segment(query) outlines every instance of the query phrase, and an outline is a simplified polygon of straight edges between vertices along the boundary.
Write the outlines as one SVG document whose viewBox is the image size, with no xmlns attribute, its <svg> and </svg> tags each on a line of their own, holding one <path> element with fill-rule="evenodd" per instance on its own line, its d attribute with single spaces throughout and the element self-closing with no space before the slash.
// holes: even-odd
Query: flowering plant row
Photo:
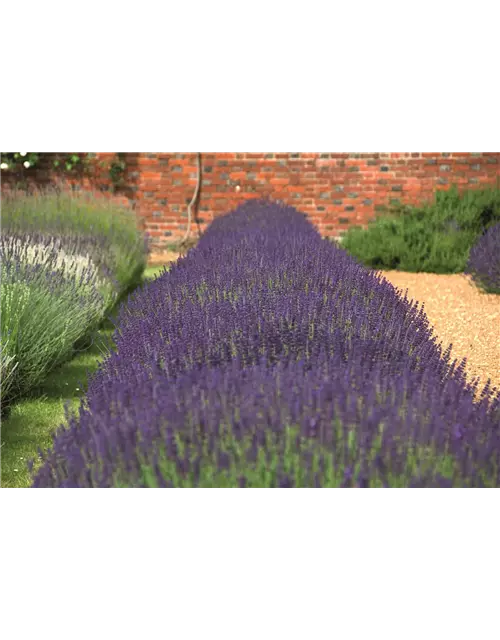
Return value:
<svg viewBox="0 0 500 640">
<path fill-rule="evenodd" d="M 487 383 L 478 402 L 473 401 L 478 382 L 466 383 L 463 361 L 450 363 L 451 345 L 442 353 L 423 310 L 403 296 L 379 274 L 364 267 L 342 249 L 320 238 L 316 230 L 294 208 L 252 200 L 225 217 L 215 220 L 196 247 L 164 274 L 132 295 L 119 314 L 114 339 L 116 351 L 110 353 L 89 382 L 88 392 L 77 416 L 68 416 L 66 425 L 61 426 L 34 479 L 34 487 L 233 487 L 500 486 L 500 394 Z"/>
</svg>

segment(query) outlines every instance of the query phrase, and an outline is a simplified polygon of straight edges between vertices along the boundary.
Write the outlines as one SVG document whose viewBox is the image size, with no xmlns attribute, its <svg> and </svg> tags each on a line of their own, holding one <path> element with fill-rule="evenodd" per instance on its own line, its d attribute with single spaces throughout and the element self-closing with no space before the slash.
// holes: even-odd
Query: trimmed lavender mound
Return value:
<svg viewBox="0 0 500 640">
<path fill-rule="evenodd" d="M 34 480 L 34 487 L 191 486 L 500 486 L 500 393 L 494 394 L 486 384 L 480 402 L 473 403 L 475 385 L 465 384 L 465 359 L 458 367 L 449 361 L 451 345 L 443 355 L 423 310 L 398 294 L 391 284 L 321 237 L 305 218 L 292 208 L 252 200 L 225 217 L 215 220 L 197 246 L 166 273 L 134 294 L 120 312 L 114 337 L 116 347 L 89 382 L 89 390 L 79 416 L 60 429 Z"/>
<path fill-rule="evenodd" d="M 471 249 L 465 272 L 472 275 L 472 278 L 476 285 L 489 293 L 500 293 L 500 224 L 496 224 L 491 226 L 484 232 L 476 243 Z"/>
</svg>

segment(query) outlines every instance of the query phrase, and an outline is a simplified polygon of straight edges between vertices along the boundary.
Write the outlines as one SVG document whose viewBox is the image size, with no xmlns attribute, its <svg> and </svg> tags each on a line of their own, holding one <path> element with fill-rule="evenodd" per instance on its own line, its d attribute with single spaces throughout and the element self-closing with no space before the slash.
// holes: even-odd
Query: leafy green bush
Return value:
<svg viewBox="0 0 500 640">
<path fill-rule="evenodd" d="M 26 169 L 36 166 L 40 157 L 40 151 L 0 151 L 0 171 L 9 171 L 17 167 L 22 166 Z"/>
<path fill-rule="evenodd" d="M 90 153 L 25 152 L 1 152 L 0 157 L 0 169 L 3 174 L 12 176 L 16 179 L 17 184 L 26 185 L 26 179 L 34 170 L 42 168 L 51 171 L 52 175 L 65 176 L 83 176 L 91 166 L 96 154 Z M 126 173 L 127 165 L 125 153 L 116 153 L 111 161 L 100 162 L 101 167 L 106 169 L 115 191 L 126 185 Z"/>
<path fill-rule="evenodd" d="M 33 169 L 41 164 L 45 164 L 56 170 L 61 168 L 67 172 L 72 172 L 76 168 L 83 166 L 86 158 L 81 156 L 85 154 L 67 153 L 51 153 L 29 152 L 15 152 L 11 153 L 5 152 L 1 152 L 1 169 L 4 171 L 9 171 L 17 174 L 24 169 Z"/>
<path fill-rule="evenodd" d="M 500 190 L 471 190 L 461 195 L 455 188 L 449 191 L 437 191 L 434 203 L 417 207 L 406 207 L 394 210 L 369 224 L 368 229 L 354 228 L 349 229 L 342 239 L 342 247 L 351 255 L 365 265 L 375 269 L 398 270 L 411 272 L 462 273 L 465 269 L 471 248 L 484 231 L 492 225 L 500 221 Z"/>
</svg>

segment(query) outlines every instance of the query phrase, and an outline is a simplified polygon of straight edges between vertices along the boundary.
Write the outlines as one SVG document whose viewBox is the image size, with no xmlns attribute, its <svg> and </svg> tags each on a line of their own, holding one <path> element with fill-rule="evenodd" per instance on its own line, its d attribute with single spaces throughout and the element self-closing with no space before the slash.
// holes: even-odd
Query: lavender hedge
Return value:
<svg viewBox="0 0 500 640">
<path fill-rule="evenodd" d="M 476 285 L 488 293 L 500 293 L 500 223 L 490 227 L 484 232 L 476 243 L 471 249 L 465 272 L 471 274 L 472 278 Z"/>
<path fill-rule="evenodd" d="M 322 238 L 303 216 L 290 207 L 254 201 L 213 222 L 199 244 L 167 272 L 134 294 L 122 308 L 114 337 L 117 351 L 110 354 L 93 377 L 79 415 L 60 428 L 34 479 L 35 487 L 194 486 L 494 486 L 500 485 L 500 394 L 486 385 L 479 402 L 473 402 L 477 383 L 465 383 L 464 364 L 450 363 L 451 344 L 443 354 L 422 308 L 400 295 L 386 280 Z"/>
</svg>

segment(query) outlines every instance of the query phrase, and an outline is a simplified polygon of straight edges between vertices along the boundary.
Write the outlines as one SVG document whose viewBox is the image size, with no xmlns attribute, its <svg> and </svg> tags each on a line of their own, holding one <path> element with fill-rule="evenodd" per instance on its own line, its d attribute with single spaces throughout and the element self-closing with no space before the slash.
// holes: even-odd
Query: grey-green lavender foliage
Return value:
<svg viewBox="0 0 500 640">
<path fill-rule="evenodd" d="M 18 239 L 7 238 L 3 234 L 0 239 L 1 281 L 1 346 L 2 412 L 6 411 L 15 399 L 24 395 L 41 383 L 49 371 L 72 356 L 75 343 L 95 330 L 102 320 L 104 311 L 116 294 L 111 283 L 100 280 L 97 271 L 90 266 L 68 260 L 62 266 L 60 254 L 50 244 L 42 245 L 34 255 L 26 245 L 19 244 Z"/>
<path fill-rule="evenodd" d="M 121 292 L 131 289 L 139 283 L 147 263 L 147 242 L 139 228 L 135 212 L 115 203 L 95 192 L 76 191 L 63 184 L 28 193 L 17 190 L 2 194 L 2 232 L 10 236 L 31 234 L 34 238 L 40 234 L 58 241 L 74 255 L 88 256 L 98 268 L 111 274 L 116 281 Z"/>
<path fill-rule="evenodd" d="M 36 387 L 51 369 L 72 356 L 75 348 L 83 348 L 91 342 L 93 331 L 140 280 L 147 261 L 147 243 L 137 225 L 136 214 L 95 194 L 62 189 L 58 187 L 29 192 L 15 190 L 2 194 L 1 264 L 2 291 L 1 296 L 1 358 L 2 412 L 6 411 L 13 401 Z"/>
</svg>

